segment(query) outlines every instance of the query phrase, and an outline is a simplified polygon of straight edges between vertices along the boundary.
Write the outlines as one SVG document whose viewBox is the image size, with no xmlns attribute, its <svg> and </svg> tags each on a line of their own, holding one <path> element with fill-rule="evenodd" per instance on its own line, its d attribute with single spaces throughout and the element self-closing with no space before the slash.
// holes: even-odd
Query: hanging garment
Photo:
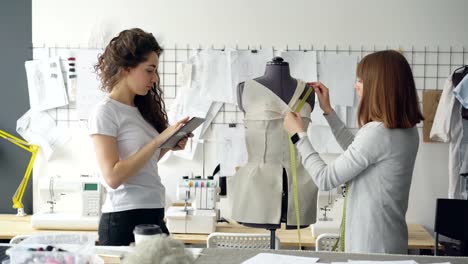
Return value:
<svg viewBox="0 0 468 264">
<path fill-rule="evenodd" d="M 453 92 L 457 100 L 461 103 L 464 108 L 468 108 L 468 74 L 466 74 L 462 80 L 460 82 L 454 89 Z"/>
<path fill-rule="evenodd" d="M 291 111 L 300 102 L 299 98 L 307 84 L 299 80 L 295 91 L 288 105 L 268 88 L 254 80 L 247 80 L 245 84 L 242 99 L 245 116 L 244 120 L 246 144 L 248 155 L 248 161 L 246 165 L 240 168 L 232 178 L 229 192 L 233 219 L 239 222 L 257 224 L 279 224 L 281 216 L 281 206 L 283 187 L 283 168 L 286 172 L 288 196 L 286 225 L 296 225 L 289 143 L 289 137 L 283 126 L 284 117 L 286 113 Z M 309 225 L 315 223 L 316 219 L 317 198 L 318 190 L 312 179 L 300 162 L 301 158 L 300 154 L 296 153 L 297 169 L 297 182 L 301 225 Z M 311 107 L 307 102 L 300 111 L 306 130 L 310 122 Z"/>
<path fill-rule="evenodd" d="M 448 172 L 449 182 L 448 197 L 454 199 L 458 199 L 462 198 L 461 193 L 461 176 L 460 178 L 461 167 L 463 160 L 461 149 L 463 137 L 463 124 L 466 120 L 463 121 L 461 113 L 462 109 L 462 105 L 460 103 L 455 97 L 453 93 L 454 87 L 452 81 L 452 74 L 446 80 L 436 113 L 430 135 L 430 139 L 434 140 L 449 143 L 449 153 Z"/>
</svg>

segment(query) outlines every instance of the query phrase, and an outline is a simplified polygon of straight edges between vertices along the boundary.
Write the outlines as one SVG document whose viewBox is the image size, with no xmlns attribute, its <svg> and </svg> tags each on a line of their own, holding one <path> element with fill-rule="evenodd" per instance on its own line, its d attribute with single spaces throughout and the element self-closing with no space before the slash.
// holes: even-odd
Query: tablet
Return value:
<svg viewBox="0 0 468 264">
<path fill-rule="evenodd" d="M 176 146 L 179 141 L 192 132 L 205 121 L 205 118 L 193 117 L 183 126 L 165 141 L 160 147 L 161 148 L 172 148 Z"/>
</svg>

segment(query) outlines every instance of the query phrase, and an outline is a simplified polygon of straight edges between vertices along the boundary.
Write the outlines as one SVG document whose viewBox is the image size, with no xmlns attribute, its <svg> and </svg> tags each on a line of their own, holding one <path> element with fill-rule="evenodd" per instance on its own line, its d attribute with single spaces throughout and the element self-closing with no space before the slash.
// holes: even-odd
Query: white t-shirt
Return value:
<svg viewBox="0 0 468 264">
<path fill-rule="evenodd" d="M 97 134 L 111 136 L 116 138 L 120 161 L 131 156 L 139 150 L 151 140 L 159 134 L 142 116 L 137 107 L 133 107 L 119 102 L 108 97 L 98 104 L 94 110 L 89 120 L 89 135 Z M 148 162 L 125 182 L 116 189 L 113 189 L 108 186 L 102 176 L 100 178 L 107 191 L 107 195 L 101 211 L 107 213 L 134 209 L 155 208 L 164 208 L 165 202 L 165 187 L 162 185 L 158 170 L 157 164 L 161 149 L 157 149 Z"/>
</svg>

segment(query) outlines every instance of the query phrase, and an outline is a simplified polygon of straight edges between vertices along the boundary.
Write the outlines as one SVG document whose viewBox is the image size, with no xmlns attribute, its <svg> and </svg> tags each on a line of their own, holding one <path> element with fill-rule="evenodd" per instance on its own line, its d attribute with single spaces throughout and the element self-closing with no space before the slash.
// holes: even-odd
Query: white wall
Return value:
<svg viewBox="0 0 468 264">
<path fill-rule="evenodd" d="M 252 45 L 283 48 L 287 45 L 296 47 L 300 45 L 357 46 L 361 45 L 382 47 L 389 46 L 468 46 L 468 36 L 466 32 L 468 1 L 460 0 L 445 1 L 439 0 L 331 0 L 327 1 L 311 0 L 259 0 L 255 1 L 241 0 L 232 1 L 206 0 L 190 1 L 174 0 L 168 1 L 146 0 L 103 0 L 97 1 L 85 0 L 77 1 L 42 0 L 33 2 L 33 46 L 58 46 L 101 47 L 112 36 L 124 28 L 139 27 L 154 33 L 163 45 L 219 46 Z M 411 190 L 409 210 L 407 216 L 408 222 L 420 223 L 429 229 L 433 228 L 436 197 L 446 197 L 448 182 L 447 174 L 448 146 L 444 144 L 433 143 L 429 144 L 421 142 Z M 173 157 L 160 165 L 162 174 L 170 195 L 174 191 L 176 178 L 190 170 L 200 175 L 202 171 L 202 154 L 198 151 L 197 160 L 188 162 Z M 212 161 L 212 145 L 207 144 L 206 167 L 206 174 L 210 173 L 214 165 Z"/>
<path fill-rule="evenodd" d="M 459 45 L 468 43 L 468 35 L 465 27 L 467 19 L 468 2 L 464 0 L 334 0 L 323 1 L 317 0 L 238 0 L 234 1 L 204 0 L 191 1 L 187 0 L 135 0 L 131 1 L 119 0 L 83 0 L 79 1 L 63 0 L 42 0 L 33 2 L 33 45 L 87 45 L 92 34 L 108 27 L 115 33 L 124 28 L 137 26 L 153 32 L 167 45 L 177 44 L 182 45 L 190 44 L 215 45 L 233 44 L 246 45 L 262 44 L 266 46 L 325 44 L 368 44 L 385 45 L 389 44 L 414 45 Z"/>
</svg>

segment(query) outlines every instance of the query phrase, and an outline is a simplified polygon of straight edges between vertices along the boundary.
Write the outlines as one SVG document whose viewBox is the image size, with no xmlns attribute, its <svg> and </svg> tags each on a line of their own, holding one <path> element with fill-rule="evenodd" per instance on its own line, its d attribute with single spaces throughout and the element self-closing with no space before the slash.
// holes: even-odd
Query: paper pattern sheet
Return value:
<svg viewBox="0 0 468 264">
<path fill-rule="evenodd" d="M 105 97 L 106 93 L 103 92 L 99 89 L 100 85 L 100 81 L 97 74 L 94 69 L 94 66 L 97 62 L 98 55 L 102 52 L 102 50 L 96 49 L 90 49 L 88 50 L 80 50 L 76 58 L 76 69 L 77 101 L 77 106 L 78 118 L 82 120 L 84 119 L 88 119 L 89 115 L 97 103 L 101 101 Z"/>
<path fill-rule="evenodd" d="M 194 160 L 193 159 L 196 153 L 196 151 L 200 144 L 203 144 L 203 136 L 213 120 L 221 108 L 223 104 L 219 102 L 213 102 L 206 116 L 205 117 L 205 121 L 202 126 L 198 128 L 193 132 L 194 136 L 188 141 L 185 149 L 180 151 L 173 152 L 175 156 L 190 160 Z"/>
<path fill-rule="evenodd" d="M 223 106 L 223 103 L 219 102 L 213 102 L 205 118 L 205 121 L 202 126 L 201 131 L 201 137 L 203 138 L 206 133 L 207 129 L 208 129 L 215 118 Z"/>
<path fill-rule="evenodd" d="M 41 60 L 26 61 L 25 66 L 27 78 L 29 96 L 30 106 L 34 111 L 42 111 L 68 105 L 68 99 L 60 63 L 60 57 L 54 57 Z"/>
<path fill-rule="evenodd" d="M 297 79 L 300 79 L 306 82 L 313 82 L 317 81 L 317 59 L 315 51 L 306 51 L 308 52 L 300 51 L 285 51 L 281 53 L 281 57 L 285 60 L 284 61 L 289 63 L 290 71 L 291 76 Z"/>
<path fill-rule="evenodd" d="M 351 106 L 346 107 L 347 109 L 347 114 L 346 119 L 343 119 L 343 121 L 346 120 L 346 124 L 348 128 L 358 128 L 358 121 L 357 117 L 359 104 L 359 98 L 356 93 L 354 100 L 354 106 L 350 107 Z"/>
<path fill-rule="evenodd" d="M 236 171 L 235 168 L 238 167 L 243 166 L 247 163 L 248 157 L 247 149 L 245 143 L 245 131 L 244 126 L 240 126 L 232 127 L 223 126 L 216 129 L 216 144 L 217 156 L 219 160 L 216 162 L 220 164 L 221 171 L 221 175 L 230 176 L 234 175 Z"/>
<path fill-rule="evenodd" d="M 274 55 L 272 50 L 268 49 L 269 50 L 256 50 L 256 53 L 249 50 L 234 50 L 230 51 L 231 76 L 232 84 L 232 90 L 234 94 L 235 101 L 234 104 L 237 104 L 238 99 L 237 96 L 237 90 L 238 84 L 247 80 L 253 79 L 264 75 L 265 72 L 266 62 L 271 61 Z"/>
<path fill-rule="evenodd" d="M 17 120 L 17 125 L 16 130 L 24 139 L 30 143 L 36 144 L 40 146 L 40 149 L 48 160 L 51 158 L 53 152 L 59 147 L 63 145 L 70 140 L 70 134 L 62 128 L 56 127 L 55 122 L 46 112 L 35 112 L 30 110 Z"/>
<path fill-rule="evenodd" d="M 314 148 L 318 153 L 322 153 L 335 154 L 343 153 L 344 151 L 337 142 L 333 135 L 330 127 L 320 126 L 309 126 L 307 133 L 311 143 Z"/>
<path fill-rule="evenodd" d="M 321 55 L 320 62 L 318 69 L 319 77 L 319 81 L 329 88 L 330 92 L 331 105 L 348 106 L 354 106 L 354 96 L 355 92 L 354 85 L 356 78 L 357 56 L 354 55 L 326 53 Z"/>
<path fill-rule="evenodd" d="M 218 102 L 214 102 L 203 97 L 200 91 L 200 79 L 202 74 L 202 70 L 200 58 L 197 56 L 193 56 L 186 62 L 181 64 L 179 68 L 179 73 L 177 77 L 180 84 L 179 91 L 176 98 L 171 107 L 168 113 L 169 122 L 172 124 L 187 116 L 192 117 L 201 117 L 206 119 L 202 126 L 193 132 L 194 136 L 190 138 L 184 150 L 173 152 L 174 155 L 182 158 L 192 160 L 203 136 L 213 120 L 221 108 L 224 103 Z"/>
<path fill-rule="evenodd" d="M 214 50 L 204 50 L 199 53 L 200 61 L 202 65 L 200 83 L 200 92 L 206 100 L 230 103 L 235 103 L 233 91 L 230 86 L 231 80 L 230 72 L 231 72 L 229 60 L 229 52 Z"/>
<path fill-rule="evenodd" d="M 322 153 L 337 154 L 345 152 L 338 143 L 335 138 L 326 120 L 323 115 L 323 112 L 320 108 L 317 102 L 317 108 L 316 106 L 311 114 L 312 123 L 309 125 L 307 133 L 313 147 L 318 153 Z M 347 108 L 345 107 L 335 106 L 334 109 L 339 118 L 344 122 L 346 122 L 347 116 Z"/>
<path fill-rule="evenodd" d="M 212 104 L 213 100 L 207 98 L 206 94 L 202 94 L 206 89 L 202 88 L 203 84 L 202 77 L 204 76 L 205 72 L 201 57 L 197 53 L 197 55 L 191 57 L 187 60 L 186 65 L 181 66 L 183 70 L 183 75 L 178 78 L 182 81 L 178 95 L 182 98 L 178 100 L 182 103 L 182 107 L 180 110 L 181 117 L 186 116 L 195 116 L 205 118 Z"/>
</svg>

